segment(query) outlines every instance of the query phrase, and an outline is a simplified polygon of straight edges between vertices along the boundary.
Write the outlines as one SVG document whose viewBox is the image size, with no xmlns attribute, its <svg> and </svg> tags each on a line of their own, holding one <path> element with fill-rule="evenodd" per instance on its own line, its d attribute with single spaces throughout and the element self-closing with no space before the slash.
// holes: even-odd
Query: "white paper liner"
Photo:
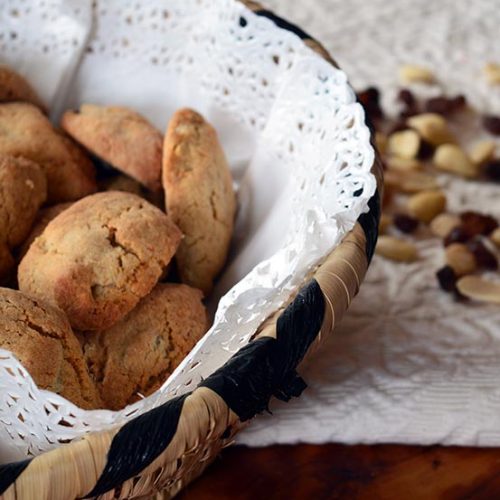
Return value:
<svg viewBox="0 0 500 500">
<path fill-rule="evenodd" d="M 172 113 L 181 106 L 191 106 L 204 114 L 217 128 L 239 188 L 239 209 L 233 256 L 216 289 L 214 301 L 221 296 L 213 327 L 157 393 L 119 412 L 81 410 L 55 394 L 38 390 L 28 374 L 10 354 L 0 350 L 0 462 L 37 454 L 89 432 L 122 422 L 193 388 L 246 343 L 265 318 L 283 304 L 304 279 L 305 275 L 339 243 L 365 209 L 375 189 L 375 179 L 369 172 L 374 159 L 362 108 L 357 104 L 343 72 L 335 69 L 304 45 L 297 36 L 277 28 L 270 20 L 257 16 L 233 0 L 157 0 L 145 2 L 114 0 L 99 3 L 91 10 L 90 1 L 34 0 L 27 2 L 4 1 L 0 7 L 1 58 L 25 74 L 52 107 L 54 116 L 83 102 L 126 105 L 144 114 L 163 131 Z M 8 36 L 13 29 L 16 34 L 13 41 Z"/>
</svg>

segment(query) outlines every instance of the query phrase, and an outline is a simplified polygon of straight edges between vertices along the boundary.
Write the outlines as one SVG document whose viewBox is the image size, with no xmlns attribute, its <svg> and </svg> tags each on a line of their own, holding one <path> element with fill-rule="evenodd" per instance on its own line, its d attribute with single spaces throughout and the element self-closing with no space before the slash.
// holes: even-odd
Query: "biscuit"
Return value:
<svg viewBox="0 0 500 500">
<path fill-rule="evenodd" d="M 93 409 L 101 406 L 97 390 L 88 372 L 79 343 L 63 313 L 39 300 L 10 289 L 0 288 L 0 348 L 11 351 L 27 370 L 39 388 L 58 393 L 83 409 Z"/>
<path fill-rule="evenodd" d="M 0 154 L 29 159 L 39 164 L 46 173 L 48 185 L 48 200 L 51 204 L 60 202 L 76 200 L 96 191 L 95 172 L 91 161 L 77 145 L 54 129 L 48 119 L 35 106 L 25 103 L 8 103 L 0 105 Z"/>
<path fill-rule="evenodd" d="M 84 355 L 92 377 L 96 383 L 105 407 L 114 410 L 118 410 L 139 399 L 139 394 L 145 397 L 158 389 L 204 334 L 208 328 L 206 311 L 201 301 L 203 292 L 181 284 L 158 284 L 152 292 L 139 303 L 137 307 L 118 323 L 108 330 L 95 332 L 84 332 L 79 335 L 83 348 Z"/>
<path fill-rule="evenodd" d="M 161 186 L 162 135 L 141 115 L 125 107 L 107 107 L 88 104 L 83 104 L 79 111 L 67 111 L 62 118 L 61 125 L 66 132 L 91 152 L 152 190 L 159 190 Z"/>
<path fill-rule="evenodd" d="M 33 243 L 19 265 L 18 278 L 20 290 L 47 301 L 66 312 L 72 326 L 79 330 L 91 330 L 108 328 L 132 310 L 139 301 L 153 289 L 175 252 L 181 239 L 181 232 L 167 215 L 141 198 L 129 193 L 117 192 L 106 192 L 89 196 L 75 203 L 50 222 L 42 234 Z"/>
<path fill-rule="evenodd" d="M 176 256 L 180 275 L 183 282 L 209 293 L 212 288 L 214 279 L 221 270 L 226 260 L 233 229 L 236 204 L 231 175 L 224 153 L 219 143 L 215 129 L 199 114 L 189 109 L 184 109 L 176 112 L 169 124 L 165 139 L 163 161 L 163 185 L 165 190 L 167 211 L 185 235 Z"/>
<path fill-rule="evenodd" d="M 4 279 L 15 263 L 9 250 L 22 243 L 28 235 L 39 208 L 47 198 L 47 183 L 45 175 L 40 166 L 26 159 L 0 156 L 0 244 L 2 248 L 0 252 L 0 279 Z"/>
<path fill-rule="evenodd" d="M 18 254 L 18 260 L 21 260 L 27 252 L 34 240 L 41 235 L 47 226 L 54 218 L 72 205 L 72 202 L 68 202 L 55 205 L 39 210 L 34 223 L 29 234 L 19 249 Z"/>
<path fill-rule="evenodd" d="M 30 103 L 45 111 L 47 111 L 43 103 L 31 86 L 22 76 L 9 67 L 1 65 L 0 68 L 0 102 L 13 102 L 18 101 Z"/>
</svg>

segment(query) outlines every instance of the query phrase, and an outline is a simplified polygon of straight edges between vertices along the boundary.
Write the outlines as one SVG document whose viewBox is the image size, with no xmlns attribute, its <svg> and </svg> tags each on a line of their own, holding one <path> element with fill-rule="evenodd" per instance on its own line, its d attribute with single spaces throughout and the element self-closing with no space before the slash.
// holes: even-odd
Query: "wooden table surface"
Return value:
<svg viewBox="0 0 500 500">
<path fill-rule="evenodd" d="M 325 445 L 274 446 L 258 449 L 239 447 L 228 448 L 207 470 L 205 474 L 178 496 L 178 500 L 197 500 L 296 499 L 317 500 L 328 499 L 413 500 L 454 499 L 492 500 L 500 498 L 500 449 L 425 447 L 414 447 L 390 445 L 370 446 L 349 446 L 329 444 Z"/>
</svg>

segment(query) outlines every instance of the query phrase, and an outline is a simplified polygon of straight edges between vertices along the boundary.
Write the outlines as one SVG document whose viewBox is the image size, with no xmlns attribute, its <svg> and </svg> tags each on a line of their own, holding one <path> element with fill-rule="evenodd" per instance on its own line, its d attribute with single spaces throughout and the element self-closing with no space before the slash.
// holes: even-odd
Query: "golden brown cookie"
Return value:
<svg viewBox="0 0 500 500">
<path fill-rule="evenodd" d="M 0 65 L 0 102 L 13 102 L 18 101 L 30 103 L 45 111 L 46 109 L 43 103 L 31 86 L 23 77 L 11 68 L 7 66 Z"/>
<path fill-rule="evenodd" d="M 79 147 L 66 137 L 54 129 L 48 119 L 35 106 L 25 103 L 7 103 L 0 105 L 0 154 L 18 157 L 24 157 L 38 163 L 43 169 L 47 177 L 48 187 L 48 202 L 53 203 L 76 200 L 94 192 L 96 188 L 94 168 L 90 160 Z"/>
<path fill-rule="evenodd" d="M 12 267 L 14 262 L 9 250 L 22 243 L 28 235 L 39 208 L 46 199 L 47 193 L 47 184 L 45 175 L 40 166 L 26 159 L 0 156 L 0 244 L 2 248 L 0 252 L 0 279 L 3 279 Z"/>
<path fill-rule="evenodd" d="M 68 202 L 55 205 L 39 210 L 33 225 L 29 234 L 21 246 L 18 251 L 18 260 L 22 259 L 35 239 L 42 234 L 49 223 L 58 215 L 71 206 L 74 202 Z"/>
<path fill-rule="evenodd" d="M 212 288 L 214 279 L 221 270 L 226 260 L 233 229 L 236 204 L 231 175 L 224 153 L 219 143 L 215 129 L 199 114 L 189 109 L 183 109 L 174 114 L 165 136 L 163 163 L 163 185 L 165 190 L 167 211 L 185 235 L 176 256 L 180 274 L 183 282 L 209 293 Z"/>
<path fill-rule="evenodd" d="M 141 198 L 129 193 L 115 192 L 106 192 L 89 196 L 75 203 L 50 222 L 43 233 L 35 240 L 19 265 L 18 278 L 20 290 L 41 298 L 65 311 L 73 327 L 79 330 L 107 329 L 132 310 L 139 301 L 153 289 L 175 252 L 181 239 L 181 232 L 167 215 Z"/>
<path fill-rule="evenodd" d="M 158 284 L 152 292 L 139 303 L 137 307 L 118 323 L 108 330 L 95 332 L 86 332 L 79 335 L 87 364 L 100 392 L 105 407 L 114 410 L 118 410 L 139 399 L 140 395 L 146 396 L 157 390 L 205 333 L 208 327 L 206 311 L 202 303 L 202 292 L 184 285 L 174 284 Z"/>
<path fill-rule="evenodd" d="M 72 331 L 67 319 L 61 311 L 20 292 L 0 287 L 0 348 L 11 351 L 28 371 L 39 388 L 56 392 L 82 408 L 93 409 L 100 407 L 98 392 L 89 375 L 78 340 Z"/>
<path fill-rule="evenodd" d="M 63 115 L 61 123 L 64 130 L 87 149 L 113 166 L 132 177 L 152 190 L 159 190 L 161 186 L 161 179 L 162 135 L 141 115 L 125 107 L 107 107 L 88 104 L 83 104 L 79 111 L 68 111 Z"/>
</svg>

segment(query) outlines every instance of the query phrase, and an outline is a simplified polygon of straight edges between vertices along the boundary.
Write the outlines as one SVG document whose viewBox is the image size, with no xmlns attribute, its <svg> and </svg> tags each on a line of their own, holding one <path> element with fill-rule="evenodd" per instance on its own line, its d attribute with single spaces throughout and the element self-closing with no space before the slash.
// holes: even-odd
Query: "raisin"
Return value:
<svg viewBox="0 0 500 500">
<path fill-rule="evenodd" d="M 375 87 L 369 87 L 366 89 L 358 93 L 358 98 L 360 102 L 363 106 L 366 112 L 370 119 L 375 120 L 379 120 L 383 118 L 384 114 L 380 104 L 380 94 L 379 90 Z"/>
<path fill-rule="evenodd" d="M 487 115 L 483 117 L 483 125 L 485 129 L 493 135 L 500 135 L 500 117 L 498 116 L 491 115 Z"/>
<path fill-rule="evenodd" d="M 444 115 L 448 115 L 463 108 L 466 104 L 466 100 L 463 95 L 459 95 L 451 98 L 444 96 L 440 96 L 428 99 L 426 102 L 424 107 L 425 111 Z"/>
<path fill-rule="evenodd" d="M 393 219 L 394 226 L 402 232 L 405 233 L 410 233 L 414 232 L 417 228 L 419 224 L 418 220 L 410 216 L 403 214 L 396 214 Z"/>
<path fill-rule="evenodd" d="M 451 230 L 444 240 L 444 247 L 448 246 L 453 243 L 465 243 L 471 238 L 461 225 Z"/>
<path fill-rule="evenodd" d="M 486 163 L 483 168 L 484 168 L 484 173 L 487 178 L 495 182 L 500 182 L 500 159 L 495 159 Z"/>
<path fill-rule="evenodd" d="M 409 89 L 404 88 L 399 91 L 397 98 L 397 100 L 401 102 L 408 108 L 416 107 L 417 105 L 417 101 L 414 95 Z"/>
<path fill-rule="evenodd" d="M 479 238 L 475 238 L 467 244 L 468 249 L 472 252 L 475 258 L 477 265 L 485 269 L 492 270 L 496 270 L 498 267 L 498 263 L 497 259 L 494 254 L 492 254 Z"/>
<path fill-rule="evenodd" d="M 436 272 L 436 276 L 440 286 L 444 291 L 449 292 L 453 292 L 457 291 L 456 285 L 457 277 L 454 271 L 450 266 L 447 265 L 440 269 Z"/>
<path fill-rule="evenodd" d="M 487 235 L 494 231 L 498 226 L 497 220 L 493 217 L 472 211 L 466 211 L 461 214 L 462 227 L 467 234 L 471 237 L 478 235 Z"/>
<path fill-rule="evenodd" d="M 433 145 L 427 141 L 423 139 L 421 139 L 420 146 L 418 153 L 418 158 L 424 160 L 430 159 L 433 156 L 435 149 Z"/>
</svg>

